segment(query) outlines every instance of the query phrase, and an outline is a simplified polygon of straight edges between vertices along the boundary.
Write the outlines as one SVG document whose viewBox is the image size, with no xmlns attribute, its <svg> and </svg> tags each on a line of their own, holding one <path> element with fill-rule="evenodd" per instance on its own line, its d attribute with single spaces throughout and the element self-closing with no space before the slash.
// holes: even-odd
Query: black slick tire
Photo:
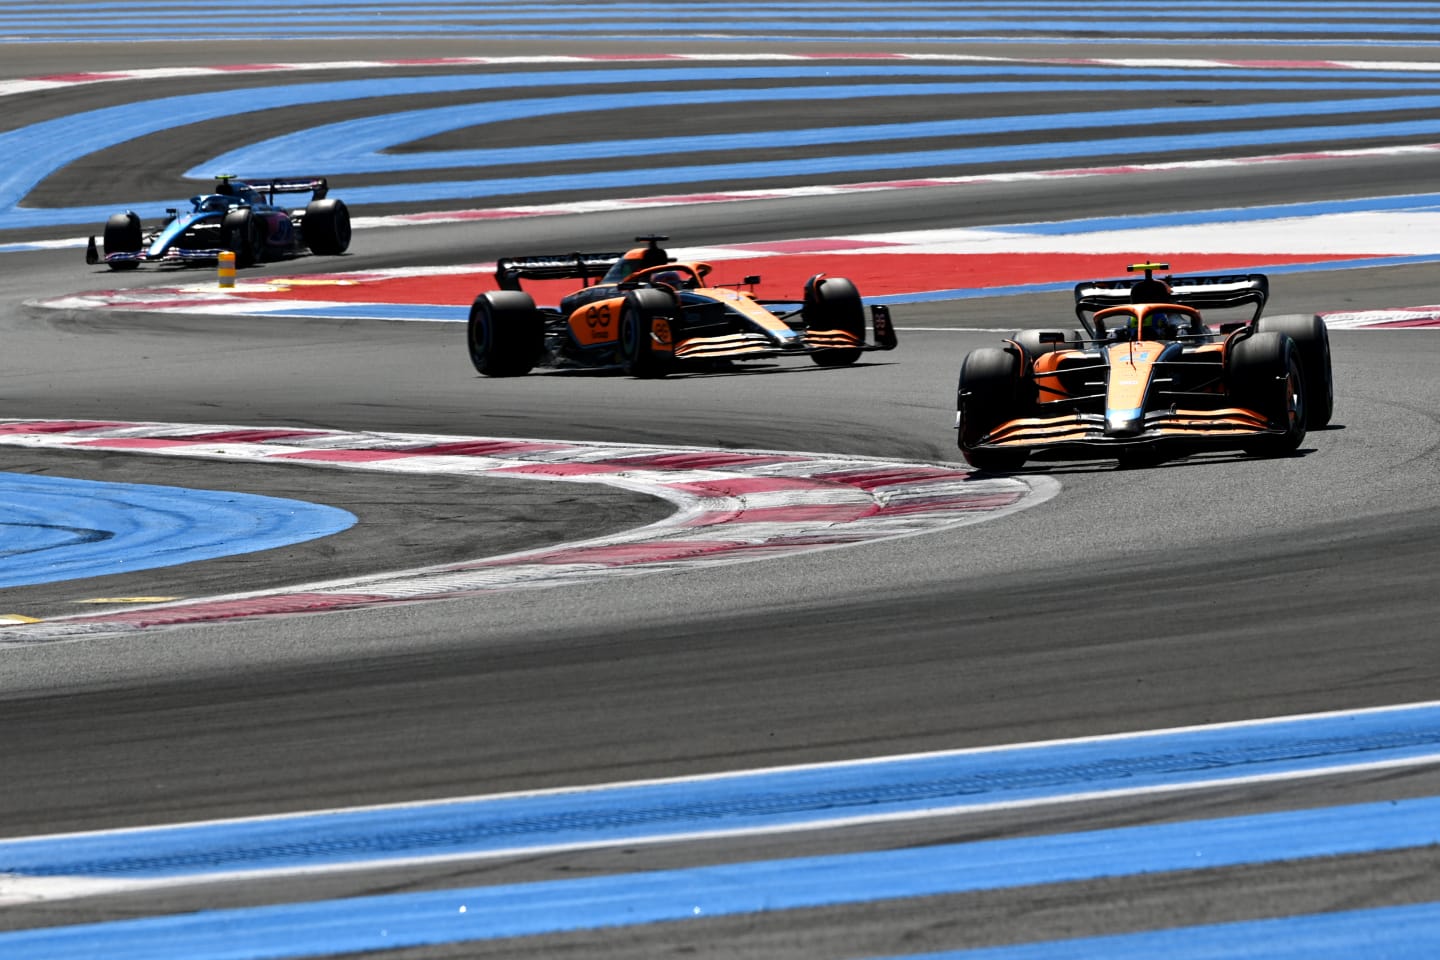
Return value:
<svg viewBox="0 0 1440 960">
<path fill-rule="evenodd" d="M 331 256 L 343 254 L 350 246 L 352 230 L 347 206 L 339 199 L 328 198 L 311 201 L 306 207 L 301 224 L 302 235 L 305 244 L 314 254 Z"/>
<path fill-rule="evenodd" d="M 537 365 L 544 349 L 544 319 L 527 293 L 513 291 L 493 291 L 481 295 L 473 301 L 467 325 L 467 343 L 471 361 L 477 372 L 488 377 L 511 377 L 525 375 Z"/>
<path fill-rule="evenodd" d="M 250 208 L 239 208 L 227 212 L 221 225 L 221 247 L 235 253 L 236 266 L 240 268 L 253 266 L 263 258 L 264 248 L 264 239 L 261 234 L 259 225 Z"/>
<path fill-rule="evenodd" d="M 1229 349 L 1226 364 L 1226 377 L 1231 397 L 1238 405 L 1261 414 L 1273 425 L 1284 429 L 1285 433 L 1262 436 L 1247 442 L 1242 447 L 1255 456 L 1276 457 L 1290 455 L 1300 446 L 1306 434 L 1306 385 L 1298 349 L 1291 338 L 1281 332 L 1263 331 L 1237 341 Z"/>
<path fill-rule="evenodd" d="M 1296 344 L 1305 381 L 1307 406 L 1306 425 L 1310 431 L 1328 426 L 1333 416 L 1334 392 L 1331 353 L 1327 327 L 1320 316 L 1300 317 L 1263 317 L 1256 323 L 1259 332 L 1276 332 L 1289 336 Z"/>
<path fill-rule="evenodd" d="M 635 289 L 628 294 L 621 308 L 619 321 L 620 357 L 626 373 L 637 378 L 652 379 L 664 377 L 669 373 L 673 360 L 671 356 L 655 349 L 657 338 L 673 343 L 671 323 L 677 304 L 671 295 L 656 289 Z"/>
<path fill-rule="evenodd" d="M 103 237 L 105 253 L 139 253 L 143 246 L 143 235 L 140 219 L 136 213 L 128 212 L 114 214 L 109 217 L 105 226 Z M 113 270 L 133 270 L 139 266 L 139 261 L 133 260 L 108 262 L 108 266 Z"/>
<path fill-rule="evenodd" d="M 1003 472 L 1021 468 L 1029 455 L 1029 450 L 1024 448 L 988 448 L 976 446 L 985 435 L 998 425 L 1016 416 L 1020 361 L 1014 349 L 987 347 L 973 350 L 962 363 L 957 391 L 958 427 L 958 446 L 967 462 L 978 470 L 990 472 Z"/>
<path fill-rule="evenodd" d="M 818 331 L 839 330 L 852 334 L 859 343 L 864 343 L 866 332 L 864 306 L 857 289 L 849 279 L 838 277 L 822 277 L 807 286 L 802 312 L 802 316 L 806 329 Z M 823 368 L 853 365 L 860 357 L 862 349 L 822 349 L 811 354 L 812 361 Z"/>
</svg>

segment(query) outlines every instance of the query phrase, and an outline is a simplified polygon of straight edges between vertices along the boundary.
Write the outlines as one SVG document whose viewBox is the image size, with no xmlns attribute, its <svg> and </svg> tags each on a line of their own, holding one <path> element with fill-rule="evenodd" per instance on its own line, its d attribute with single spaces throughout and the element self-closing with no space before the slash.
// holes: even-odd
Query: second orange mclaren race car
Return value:
<svg viewBox="0 0 1440 960">
<path fill-rule="evenodd" d="M 1265 274 L 1155 277 L 1168 263 L 1142 263 L 1127 268 L 1145 276 L 1076 284 L 1075 313 L 1083 330 L 1021 330 L 1000 346 L 975 349 L 962 361 L 957 394 L 958 445 L 967 461 L 979 470 L 1016 470 L 1039 451 L 1139 460 L 1206 446 L 1234 447 L 1258 456 L 1282 456 L 1297 450 L 1309 430 L 1329 424 L 1333 409 L 1333 383 L 1328 333 L 1321 317 L 1261 317 L 1270 291 Z M 1254 307 L 1249 319 L 1211 326 L 1202 318 L 1201 308 Z"/>
<path fill-rule="evenodd" d="M 620 367 L 635 377 L 652 378 L 685 369 L 714 369 L 732 361 L 806 355 L 826 368 L 854 364 L 864 351 L 893 349 L 897 342 L 887 306 L 870 306 L 874 342 L 867 342 L 866 317 L 859 293 L 849 280 L 820 274 L 807 280 L 801 300 L 761 300 L 752 291 L 761 278 L 752 275 L 734 284 L 713 284 L 710 263 L 678 261 L 659 245 L 667 236 L 636 237 L 646 245 L 621 254 L 581 253 L 501 259 L 495 269 L 499 289 L 474 298 L 466 331 L 470 356 L 476 371 L 490 377 L 522 376 L 536 367 Z M 521 287 L 521 280 L 572 280 L 584 284 L 553 307 L 539 307 Z"/>
</svg>

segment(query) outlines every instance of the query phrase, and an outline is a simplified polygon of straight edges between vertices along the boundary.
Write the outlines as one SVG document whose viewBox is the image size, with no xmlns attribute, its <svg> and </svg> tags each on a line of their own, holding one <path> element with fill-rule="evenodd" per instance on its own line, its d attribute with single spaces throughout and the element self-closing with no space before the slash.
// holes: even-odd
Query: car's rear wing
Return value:
<svg viewBox="0 0 1440 960">
<path fill-rule="evenodd" d="M 590 253 L 573 252 L 567 254 L 541 255 L 500 259 L 496 265 L 495 277 L 500 288 L 504 290 L 521 290 L 521 280 L 554 280 L 575 279 L 582 280 L 587 287 L 591 280 L 603 277 L 608 270 L 623 258 L 624 252 Z"/>
<path fill-rule="evenodd" d="M 1148 302 L 1165 302 L 1191 306 L 1201 310 L 1208 308 L 1231 308 L 1254 304 L 1254 311 L 1249 323 L 1258 320 L 1268 299 L 1268 277 L 1263 274 L 1240 274 L 1177 276 L 1166 276 L 1157 281 L 1150 276 L 1152 270 L 1146 269 L 1146 277 L 1090 281 L 1077 284 L 1074 288 L 1076 314 L 1084 324 L 1088 313 L 1136 301 L 1136 287 L 1140 288 L 1139 299 Z M 1170 288 L 1166 294 L 1154 293 L 1145 285 L 1162 283 Z M 1138 269 L 1164 265 L 1136 265 Z"/>
<path fill-rule="evenodd" d="M 313 193 L 312 199 L 317 200 L 324 199 L 328 192 L 328 180 L 323 177 L 293 177 L 289 178 L 247 179 L 242 180 L 258 193 L 265 194 L 273 205 L 275 195 L 291 193 Z"/>
</svg>

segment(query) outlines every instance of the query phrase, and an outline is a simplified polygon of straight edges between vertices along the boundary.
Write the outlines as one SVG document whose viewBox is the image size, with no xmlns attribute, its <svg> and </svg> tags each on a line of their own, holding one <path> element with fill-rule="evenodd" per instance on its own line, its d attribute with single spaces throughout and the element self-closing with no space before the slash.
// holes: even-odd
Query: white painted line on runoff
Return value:
<svg viewBox="0 0 1440 960">
<path fill-rule="evenodd" d="M 1440 306 L 1417 306 L 1384 310 L 1350 311 L 1319 313 L 1329 329 L 1353 329 L 1434 330 L 1440 327 Z"/>
<path fill-rule="evenodd" d="M 828 454 L 609 443 L 134 422 L 0 420 L 0 445 L 47 449 L 104 450 L 143 454 L 396 472 L 605 484 L 658 497 L 678 506 L 673 516 L 638 529 L 584 541 L 424 568 L 379 573 L 282 588 L 66 616 L 33 623 L 0 625 L 0 646 L 247 618 L 373 608 L 397 603 L 473 597 L 496 591 L 555 587 L 617 576 L 676 571 L 790 555 L 916 535 L 966 525 L 1044 502 L 1058 492 L 1059 483 L 1047 477 L 976 477 L 964 466 Z"/>
</svg>

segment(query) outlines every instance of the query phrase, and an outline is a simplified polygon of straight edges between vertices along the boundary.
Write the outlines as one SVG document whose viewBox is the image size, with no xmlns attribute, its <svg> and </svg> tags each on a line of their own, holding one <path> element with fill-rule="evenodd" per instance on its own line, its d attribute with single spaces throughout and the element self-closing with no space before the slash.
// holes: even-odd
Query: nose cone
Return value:
<svg viewBox="0 0 1440 960">
<path fill-rule="evenodd" d="M 1106 410 L 1105 434 L 1111 436 L 1130 436 L 1137 435 L 1142 432 L 1144 425 L 1143 408 L 1117 409 L 1111 408 Z"/>
</svg>

